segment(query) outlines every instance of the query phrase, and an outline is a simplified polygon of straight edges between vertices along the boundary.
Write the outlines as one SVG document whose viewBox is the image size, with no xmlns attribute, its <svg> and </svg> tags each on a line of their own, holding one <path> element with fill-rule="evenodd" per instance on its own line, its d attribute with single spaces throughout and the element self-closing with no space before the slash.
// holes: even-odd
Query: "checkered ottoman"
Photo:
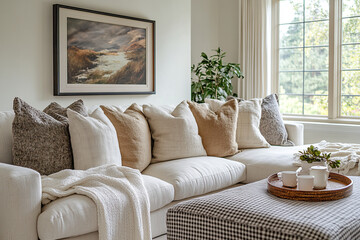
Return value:
<svg viewBox="0 0 360 240">
<path fill-rule="evenodd" d="M 360 199 L 360 177 L 351 177 L 354 182 L 353 193 L 350 197 L 335 201 L 323 202 L 307 202 L 282 199 L 267 193 L 266 179 L 261 181 L 231 189 L 218 193 L 194 199 L 180 203 L 169 209 L 167 215 L 167 235 L 168 239 L 238 239 L 360 239 Z"/>
</svg>

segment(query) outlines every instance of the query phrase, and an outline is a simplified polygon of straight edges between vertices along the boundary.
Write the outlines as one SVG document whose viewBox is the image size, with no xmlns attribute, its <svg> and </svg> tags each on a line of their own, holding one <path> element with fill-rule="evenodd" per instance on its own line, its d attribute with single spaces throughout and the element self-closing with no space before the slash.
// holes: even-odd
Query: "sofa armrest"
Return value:
<svg viewBox="0 0 360 240">
<path fill-rule="evenodd" d="M 290 140 L 297 146 L 304 145 L 304 128 L 303 124 L 294 122 L 289 122 L 285 121 L 285 127 L 287 131 L 289 140 Z"/>
<path fill-rule="evenodd" d="M 39 173 L 31 169 L 3 163 L 0 163 L 0 239 L 15 239 L 19 240 L 26 239 L 33 240 L 38 240 L 37 229 L 37 218 L 41 211 L 41 196 L 42 192 L 41 187 L 41 177 Z"/>
</svg>

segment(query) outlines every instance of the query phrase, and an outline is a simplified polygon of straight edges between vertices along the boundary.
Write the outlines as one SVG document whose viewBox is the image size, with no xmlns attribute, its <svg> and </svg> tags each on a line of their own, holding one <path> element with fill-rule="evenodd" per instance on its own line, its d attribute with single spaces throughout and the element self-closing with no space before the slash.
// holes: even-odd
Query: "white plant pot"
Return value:
<svg viewBox="0 0 360 240">
<path fill-rule="evenodd" d="M 306 161 L 301 161 L 301 167 L 302 169 L 299 174 L 302 175 L 309 175 L 310 173 L 310 168 L 313 166 L 327 166 L 326 162 L 317 162 L 309 163 Z"/>
</svg>

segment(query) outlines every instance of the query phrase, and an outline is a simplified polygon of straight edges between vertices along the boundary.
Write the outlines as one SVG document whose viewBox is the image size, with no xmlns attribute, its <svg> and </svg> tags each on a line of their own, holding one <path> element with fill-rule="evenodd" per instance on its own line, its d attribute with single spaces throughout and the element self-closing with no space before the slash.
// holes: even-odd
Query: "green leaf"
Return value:
<svg viewBox="0 0 360 240">
<path fill-rule="evenodd" d="M 192 79 L 191 90 L 191 97 L 193 101 L 199 102 L 203 102 L 205 98 L 217 98 L 223 100 L 228 96 L 232 95 L 233 88 L 231 82 L 234 77 L 243 78 L 242 73 L 240 69 L 240 65 L 236 63 L 225 63 L 223 59 L 227 54 L 219 47 L 214 50 L 215 54 L 209 57 L 206 53 L 202 52 L 201 55 L 202 59 L 197 65 L 193 64 L 191 68 L 192 73 L 197 77 Z"/>
<path fill-rule="evenodd" d="M 299 151 L 300 155 L 300 160 L 305 161 L 309 162 L 307 163 L 320 162 L 326 162 L 329 166 L 333 168 L 337 168 L 340 167 L 340 161 L 338 160 L 332 160 L 330 159 L 331 153 L 323 153 L 317 148 L 312 145 L 307 148 L 307 149 L 303 151 Z"/>
</svg>

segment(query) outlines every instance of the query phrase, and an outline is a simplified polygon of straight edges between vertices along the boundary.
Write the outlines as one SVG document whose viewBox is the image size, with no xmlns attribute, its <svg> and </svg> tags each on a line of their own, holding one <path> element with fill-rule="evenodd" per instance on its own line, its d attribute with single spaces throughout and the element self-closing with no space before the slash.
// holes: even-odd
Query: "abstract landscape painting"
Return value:
<svg viewBox="0 0 360 240">
<path fill-rule="evenodd" d="M 146 50 L 145 52 L 146 34 L 145 29 L 118 25 L 68 18 L 67 25 L 68 30 L 67 35 L 68 83 L 85 84 L 146 84 Z"/>
<path fill-rule="evenodd" d="M 154 42 L 155 38 L 155 21 L 90 10 L 56 4 L 53 8 L 54 14 L 54 95 L 84 95 L 129 94 L 155 94 L 155 76 L 154 72 L 155 58 Z"/>
</svg>

